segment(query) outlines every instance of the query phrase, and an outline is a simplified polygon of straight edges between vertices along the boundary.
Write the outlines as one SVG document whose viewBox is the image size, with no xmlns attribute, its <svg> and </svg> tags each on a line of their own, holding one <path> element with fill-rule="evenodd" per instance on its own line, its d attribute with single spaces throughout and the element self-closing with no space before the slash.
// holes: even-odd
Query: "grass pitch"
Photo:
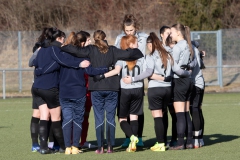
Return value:
<svg viewBox="0 0 240 160">
<path fill-rule="evenodd" d="M 33 159 L 49 159 L 53 160 L 64 159 L 64 160 L 71 159 L 96 159 L 100 160 L 104 159 L 129 159 L 133 160 L 138 159 L 148 160 L 157 159 L 216 159 L 240 159 L 240 138 L 240 93 L 228 93 L 226 94 L 205 94 L 203 105 L 203 109 L 205 121 L 205 132 L 204 138 L 205 146 L 199 149 L 179 151 L 153 152 L 149 149 L 156 141 L 155 136 L 153 119 L 148 108 L 147 100 L 145 97 L 145 103 L 144 107 L 145 115 L 145 122 L 143 138 L 146 147 L 140 148 L 139 147 L 136 153 L 128 153 L 120 147 L 124 139 L 124 135 L 117 121 L 116 136 L 116 147 L 114 148 L 115 152 L 111 154 L 96 155 L 93 150 L 85 150 L 84 154 L 74 155 L 55 154 L 49 155 L 42 155 L 38 153 L 31 153 L 30 122 L 32 112 L 31 107 L 31 98 L 15 98 L 3 100 L 0 100 L 0 160 L 9 159 L 18 159 L 22 160 Z M 88 139 L 91 143 L 96 144 L 93 113 L 91 111 L 90 118 L 90 123 Z M 169 126 L 168 133 L 168 139 L 170 140 L 171 125 Z M 170 116 L 169 114 L 169 121 L 171 122 Z"/>
</svg>

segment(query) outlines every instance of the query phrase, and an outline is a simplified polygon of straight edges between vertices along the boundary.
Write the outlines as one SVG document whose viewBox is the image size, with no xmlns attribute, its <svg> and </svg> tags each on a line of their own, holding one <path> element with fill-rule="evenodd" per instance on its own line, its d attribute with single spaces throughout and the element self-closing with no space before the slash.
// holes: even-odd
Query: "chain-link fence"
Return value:
<svg viewBox="0 0 240 160">
<path fill-rule="evenodd" d="M 227 86 L 234 84 L 240 84 L 240 80 L 239 76 L 240 72 L 240 67 L 239 63 L 240 59 L 240 52 L 239 54 L 240 46 L 240 29 L 226 29 L 228 30 L 208 31 L 197 31 L 191 32 L 191 36 L 192 40 L 197 40 L 200 44 L 199 49 L 206 51 L 206 55 L 204 59 L 206 67 L 203 71 L 204 77 L 205 77 L 206 85 L 210 85 Z M 2 43 L 0 45 L 0 96 L 14 96 L 14 93 L 19 92 L 22 94 L 30 95 L 30 89 L 32 84 L 33 76 L 32 69 L 28 67 L 28 61 L 32 54 L 32 48 L 41 32 L 37 31 L 24 31 L 20 32 L 16 31 L 17 32 L 0 32 L 0 39 Z M 122 31 L 112 31 L 108 30 L 110 31 L 106 31 L 108 43 L 113 46 L 117 35 Z M 159 35 L 159 30 L 153 30 L 153 31 Z M 142 31 L 148 33 L 153 32 L 148 30 Z M 93 31 L 87 31 L 92 35 L 93 35 Z M 65 32 L 67 35 L 71 32 L 67 31 Z"/>
</svg>

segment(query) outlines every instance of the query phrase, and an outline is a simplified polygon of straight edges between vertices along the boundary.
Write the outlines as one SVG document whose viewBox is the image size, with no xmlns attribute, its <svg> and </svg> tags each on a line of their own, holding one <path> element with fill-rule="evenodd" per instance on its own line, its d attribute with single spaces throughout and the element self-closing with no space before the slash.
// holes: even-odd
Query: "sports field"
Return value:
<svg viewBox="0 0 240 160">
<path fill-rule="evenodd" d="M 55 154 L 49 155 L 42 155 L 38 153 L 31 153 L 31 145 L 30 130 L 29 128 L 32 110 L 31 109 L 31 98 L 16 98 L 4 100 L 0 99 L 0 160 L 10 159 L 12 160 L 16 159 L 23 160 L 29 159 L 33 160 L 48 159 L 54 160 L 63 159 L 79 159 L 88 160 L 96 159 L 100 160 L 110 159 L 133 160 L 137 159 L 152 160 L 159 159 L 157 160 L 178 159 L 212 159 L 240 159 L 240 93 L 226 93 L 222 94 L 205 94 L 203 105 L 203 109 L 205 120 L 205 134 L 204 138 L 205 146 L 199 149 L 179 151 L 153 152 L 148 149 L 155 143 L 155 135 L 153 123 L 153 119 L 147 107 L 148 107 L 147 99 L 145 97 L 145 126 L 143 135 L 144 135 L 143 139 L 146 147 L 137 149 L 139 150 L 135 153 L 128 153 L 123 149 L 120 146 L 124 139 L 124 135 L 117 122 L 116 137 L 116 142 L 115 153 L 111 154 L 96 155 L 93 150 L 84 150 L 84 154 L 74 155 Z M 91 112 L 90 119 L 90 126 L 89 131 L 88 140 L 96 145 L 94 126 L 93 112 Z M 169 126 L 168 134 L 170 132 L 171 125 Z"/>
</svg>

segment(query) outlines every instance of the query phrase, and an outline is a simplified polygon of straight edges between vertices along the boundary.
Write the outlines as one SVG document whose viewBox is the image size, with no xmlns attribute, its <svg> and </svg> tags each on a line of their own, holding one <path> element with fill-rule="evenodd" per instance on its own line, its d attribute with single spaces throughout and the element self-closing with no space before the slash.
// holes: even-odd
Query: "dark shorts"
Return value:
<svg viewBox="0 0 240 160">
<path fill-rule="evenodd" d="M 39 109 L 39 106 L 43 104 L 44 104 L 46 103 L 42 100 L 43 99 L 34 94 L 33 90 L 33 86 L 31 89 L 32 97 L 32 109 Z"/>
<path fill-rule="evenodd" d="M 190 107 L 193 108 L 200 108 L 200 107 L 202 103 L 204 91 L 204 89 L 202 89 L 196 86 L 193 86 L 191 97 L 190 102 Z"/>
<path fill-rule="evenodd" d="M 148 88 L 148 97 L 149 109 L 152 110 L 157 110 L 162 109 L 164 112 L 167 108 L 167 106 L 171 99 L 171 87 L 156 87 L 152 88 Z"/>
<path fill-rule="evenodd" d="M 191 80 L 191 78 L 174 78 L 173 81 L 173 101 L 176 102 L 183 102 L 190 101 L 192 87 L 193 87 Z"/>
<path fill-rule="evenodd" d="M 168 106 L 168 109 L 171 113 L 173 111 L 174 113 L 175 109 L 174 111 L 173 101 L 174 103 L 173 98 L 174 100 L 173 93 L 173 86 L 171 86 L 171 98 L 167 106 Z"/>
<path fill-rule="evenodd" d="M 32 89 L 32 94 L 35 95 L 35 99 L 34 101 L 37 106 L 39 106 L 43 104 L 47 104 L 48 108 L 51 109 L 55 108 L 59 106 L 60 106 L 59 97 L 59 93 L 58 88 L 45 89 L 33 88 Z"/>
<path fill-rule="evenodd" d="M 120 99 L 119 116 L 120 118 L 124 118 L 129 116 L 129 114 L 138 115 L 142 115 L 143 113 L 143 89 L 141 88 L 134 88 L 132 89 L 121 89 Z"/>
</svg>

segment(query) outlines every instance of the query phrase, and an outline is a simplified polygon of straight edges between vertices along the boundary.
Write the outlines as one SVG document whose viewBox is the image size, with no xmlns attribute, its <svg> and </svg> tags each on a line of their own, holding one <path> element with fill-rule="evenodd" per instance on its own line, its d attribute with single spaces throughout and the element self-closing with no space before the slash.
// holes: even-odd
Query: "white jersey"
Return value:
<svg viewBox="0 0 240 160">
<path fill-rule="evenodd" d="M 146 41 L 148 37 L 148 35 L 146 33 L 142 32 L 136 32 L 135 36 L 137 37 L 138 43 L 138 49 L 142 52 L 145 57 L 146 54 Z M 119 48 L 120 48 L 120 45 L 121 39 L 124 35 L 125 36 L 127 35 L 123 32 L 124 33 L 119 34 L 116 39 L 115 44 L 116 47 Z"/>
</svg>

